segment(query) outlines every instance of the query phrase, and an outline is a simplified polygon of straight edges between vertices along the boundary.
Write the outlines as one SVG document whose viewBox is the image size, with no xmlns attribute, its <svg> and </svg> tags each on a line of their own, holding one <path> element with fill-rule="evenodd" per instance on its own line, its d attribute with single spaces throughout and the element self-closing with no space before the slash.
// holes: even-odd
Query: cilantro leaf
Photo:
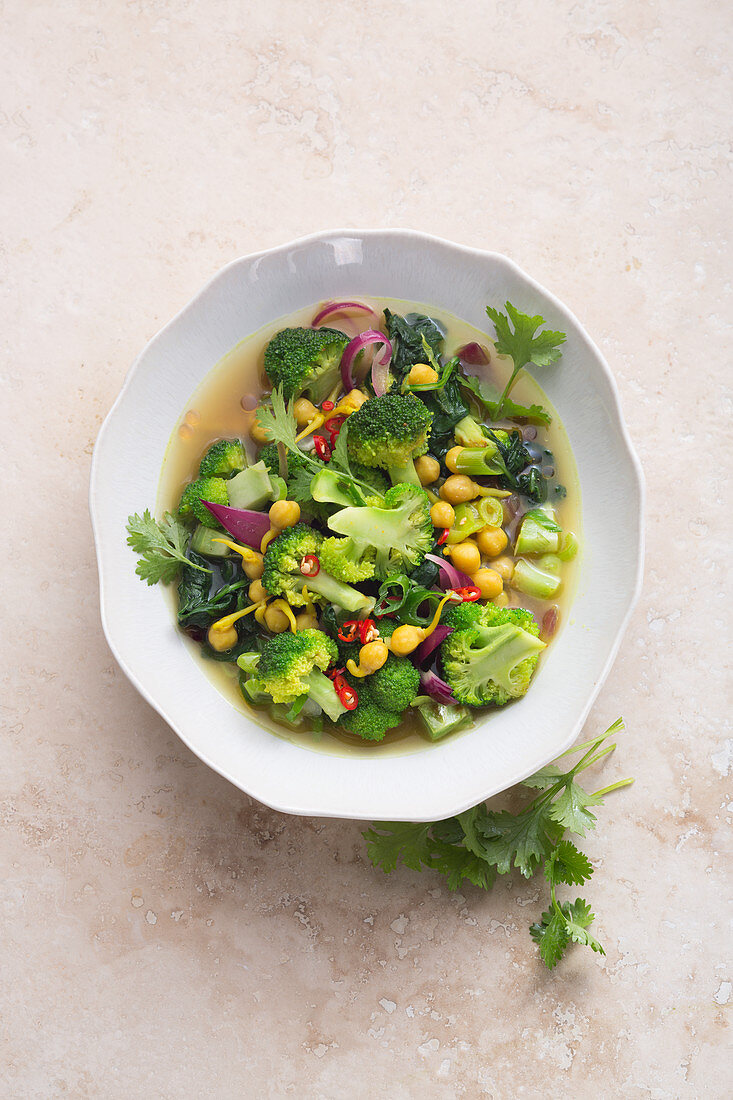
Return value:
<svg viewBox="0 0 733 1100">
<path fill-rule="evenodd" d="M 290 451 L 296 452 L 307 461 L 315 465 L 317 461 L 305 452 L 299 450 L 296 439 L 298 431 L 295 418 L 290 408 L 286 404 L 281 387 L 275 387 L 271 393 L 271 406 L 260 406 L 257 413 L 257 422 L 266 432 L 272 442 L 281 443 Z"/>
<path fill-rule="evenodd" d="M 147 509 L 142 515 L 136 514 L 129 516 L 126 528 L 128 533 L 127 544 L 140 556 L 135 572 L 151 586 L 159 582 L 167 585 L 175 580 L 184 564 L 207 573 L 212 572 L 186 558 L 185 552 L 189 531 L 176 517 L 166 512 L 159 523 Z"/>
<path fill-rule="evenodd" d="M 531 877 L 541 861 L 549 856 L 553 842 L 548 835 L 551 824 L 544 805 L 515 815 L 506 811 L 498 812 L 487 812 L 476 824 L 477 831 L 483 838 L 483 856 L 489 864 L 496 867 L 498 874 L 508 873 L 514 864 L 526 878 Z"/>
<path fill-rule="evenodd" d="M 563 840 L 558 843 L 545 863 L 544 872 L 547 881 L 553 885 L 560 883 L 581 885 L 587 881 L 593 873 L 593 868 L 586 855 L 568 840 Z"/>
<path fill-rule="evenodd" d="M 468 391 L 478 411 L 492 421 L 499 419 L 499 394 L 482 380 L 474 376 L 463 374 L 460 379 L 460 384 L 463 389 Z M 546 426 L 551 423 L 551 414 L 542 406 L 534 403 L 528 406 L 517 403 L 507 396 L 504 400 L 501 409 L 502 416 L 508 419 L 523 421 L 528 423 Z"/>
<path fill-rule="evenodd" d="M 545 322 L 541 315 L 531 316 L 523 313 L 507 301 L 505 305 L 507 313 L 502 313 L 489 305 L 486 310 L 489 317 L 494 323 L 497 335 L 496 346 L 499 353 L 511 356 L 513 363 L 513 371 L 498 402 L 496 417 L 500 416 L 503 410 L 505 401 L 519 372 L 527 365 L 546 366 L 558 360 L 561 354 L 559 347 L 566 339 L 566 333 L 549 330 L 537 331 Z"/>
<path fill-rule="evenodd" d="M 409 868 L 416 871 L 421 871 L 424 865 L 429 868 L 432 850 L 432 842 L 429 836 L 432 823 L 378 822 L 363 834 L 367 842 L 367 854 L 374 866 L 381 866 L 385 872 L 392 872 L 400 860 Z"/>
<path fill-rule="evenodd" d="M 528 515 L 535 522 L 537 526 L 553 533 L 559 533 L 563 530 L 552 517 L 547 512 L 540 508 L 534 508 L 525 514 L 525 519 Z"/>
<path fill-rule="evenodd" d="M 348 429 L 348 420 L 342 426 L 337 435 L 330 462 L 344 471 L 347 475 L 352 476 L 347 445 Z"/>
<path fill-rule="evenodd" d="M 550 815 L 555 822 L 567 829 L 581 836 L 585 836 L 587 830 L 595 827 L 596 818 L 586 807 L 601 804 L 602 799 L 598 796 L 587 792 L 571 778 L 557 798 L 550 806 Z"/>
<path fill-rule="evenodd" d="M 551 970 L 562 957 L 570 941 L 566 921 L 563 914 L 554 909 L 543 912 L 540 922 L 532 924 L 530 928 L 530 934 L 533 940 L 538 944 L 541 956 L 547 968 Z"/>
<path fill-rule="evenodd" d="M 535 789 L 547 789 L 557 784 L 558 780 L 562 778 L 564 773 L 555 765 L 550 764 L 522 781 L 522 786 Z"/>
<path fill-rule="evenodd" d="M 566 920 L 567 933 L 573 942 L 589 946 L 593 951 L 605 955 L 605 951 L 602 946 L 587 930 L 594 920 L 594 916 L 587 902 L 578 897 L 574 903 L 565 903 L 561 908 Z"/>
<path fill-rule="evenodd" d="M 452 891 L 459 889 L 465 880 L 482 889 L 490 889 L 496 878 L 496 871 L 479 856 L 457 844 L 450 844 L 440 840 L 434 840 L 431 868 L 447 876 L 448 889 Z"/>
</svg>

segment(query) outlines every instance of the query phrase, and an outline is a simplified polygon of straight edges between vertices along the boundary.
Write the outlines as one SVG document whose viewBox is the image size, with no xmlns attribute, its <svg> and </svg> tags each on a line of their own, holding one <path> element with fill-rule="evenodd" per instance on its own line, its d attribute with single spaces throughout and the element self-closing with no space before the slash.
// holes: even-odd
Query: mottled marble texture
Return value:
<svg viewBox="0 0 733 1100">
<path fill-rule="evenodd" d="M 5 0 L 0 74 L 3 458 L 7 558 L 2 630 L 2 1032 L 0 1091 L 8 1097 L 385 1097 L 724 1097 L 733 1091 L 726 1048 L 733 976 L 727 932 L 733 752 L 726 661 L 726 551 L 732 525 L 723 505 L 729 459 L 729 414 L 731 13 L 714 0 L 482 2 L 288 2 Z M 539 967 L 525 925 L 544 903 L 539 886 L 516 878 L 483 895 L 450 896 L 437 881 L 403 870 L 389 879 L 366 866 L 358 824 L 285 818 L 254 804 L 193 759 L 120 674 L 101 634 L 86 496 L 90 453 L 99 425 L 138 349 L 224 261 L 319 227 L 407 225 L 508 253 L 575 310 L 612 363 L 649 486 L 647 585 L 617 660 L 587 724 L 589 735 L 623 712 L 630 730 L 603 778 L 635 773 L 636 785 L 610 798 L 587 848 L 599 873 L 589 889 L 608 956 L 577 950 L 550 976 Z"/>
</svg>

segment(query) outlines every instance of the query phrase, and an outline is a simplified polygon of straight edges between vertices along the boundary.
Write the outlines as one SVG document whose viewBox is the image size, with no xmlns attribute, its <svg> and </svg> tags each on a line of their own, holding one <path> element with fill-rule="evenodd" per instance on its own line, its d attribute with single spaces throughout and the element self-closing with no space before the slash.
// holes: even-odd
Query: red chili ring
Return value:
<svg viewBox="0 0 733 1100">
<path fill-rule="evenodd" d="M 332 450 L 330 446 L 323 435 L 314 435 L 313 438 L 315 451 L 319 459 L 320 459 L 327 463 L 331 458 Z"/>
</svg>

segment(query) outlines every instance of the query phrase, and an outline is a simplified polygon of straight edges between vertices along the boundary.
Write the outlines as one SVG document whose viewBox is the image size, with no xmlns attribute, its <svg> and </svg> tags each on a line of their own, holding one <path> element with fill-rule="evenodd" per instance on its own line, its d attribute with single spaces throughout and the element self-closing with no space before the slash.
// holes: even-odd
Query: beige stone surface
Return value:
<svg viewBox="0 0 733 1100">
<path fill-rule="evenodd" d="M 539 0 L 393 3 L 184 0 L 5 0 L 0 74 L 3 511 L 6 525 L 2 643 L 2 937 L 0 1091 L 4 1097 L 306 1097 L 310 1098 L 723 1097 L 733 1093 L 728 1032 L 733 977 L 728 926 L 732 749 L 727 661 L 730 428 L 730 12 L 716 0 Z M 644 595 L 586 728 L 589 736 L 623 712 L 629 730 L 603 774 L 605 782 L 632 772 L 637 784 L 610 798 L 586 847 L 598 870 L 589 888 L 606 957 L 578 948 L 550 975 L 540 967 L 525 928 L 546 902 L 541 884 L 512 878 L 490 893 L 449 894 L 435 878 L 403 870 L 388 878 L 368 867 L 358 824 L 283 817 L 252 802 L 196 761 L 121 675 L 102 637 L 86 497 L 91 449 L 100 424 L 139 348 L 223 263 L 239 255 L 330 226 L 409 226 L 509 254 L 578 313 L 611 362 L 649 484 L 648 554 Z"/>
</svg>

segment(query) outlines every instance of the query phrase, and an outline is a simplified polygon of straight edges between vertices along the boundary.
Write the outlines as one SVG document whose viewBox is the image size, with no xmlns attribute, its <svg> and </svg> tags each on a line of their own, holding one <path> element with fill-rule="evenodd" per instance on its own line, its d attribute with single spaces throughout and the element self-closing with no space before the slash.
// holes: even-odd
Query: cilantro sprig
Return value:
<svg viewBox="0 0 733 1100">
<path fill-rule="evenodd" d="M 581 898 L 561 903 L 556 897 L 559 885 L 583 885 L 594 872 L 589 860 L 565 834 L 582 836 L 597 823 L 592 808 L 602 805 L 604 795 L 634 782 L 628 777 L 593 793 L 582 789 L 576 777 L 615 749 L 616 742 L 606 743 L 625 727 L 620 718 L 602 735 L 575 747 L 559 757 L 583 753 L 574 765 L 565 772 L 554 762 L 523 781 L 522 786 L 540 792 L 518 813 L 490 810 L 484 802 L 451 819 L 430 823 L 379 822 L 366 831 L 367 853 L 373 865 L 391 873 L 400 862 L 417 872 L 428 868 L 446 876 L 448 889 L 457 891 L 465 880 L 483 889 L 490 889 L 497 877 L 516 869 L 528 879 L 541 869 L 550 888 L 550 908 L 529 930 L 547 967 L 553 968 L 571 943 L 582 943 L 603 954 L 603 946 L 587 931 L 595 918 L 587 902 Z"/>
<path fill-rule="evenodd" d="M 178 576 L 183 564 L 206 573 L 212 572 L 189 559 L 185 552 L 190 531 L 172 515 L 166 512 L 161 521 L 156 521 L 147 508 L 142 515 L 136 514 L 129 516 L 126 528 L 128 532 L 127 544 L 137 553 L 141 555 L 136 567 L 136 573 L 151 586 L 159 582 L 168 585 Z"/>
<path fill-rule="evenodd" d="M 532 316 L 522 313 L 508 301 L 505 303 L 506 315 L 490 306 L 486 306 L 486 312 L 495 325 L 497 337 L 496 346 L 499 353 L 511 356 L 514 364 L 512 373 L 498 401 L 494 416 L 497 420 L 501 415 L 507 398 L 518 374 L 527 365 L 545 366 L 559 359 L 561 355 L 559 347 L 566 339 L 566 333 L 548 330 L 537 331 L 545 322 L 541 315 Z"/>
<path fill-rule="evenodd" d="M 310 453 L 299 448 L 297 441 L 298 428 L 292 409 L 292 404 L 286 404 L 281 387 L 272 390 L 270 406 L 259 407 L 257 417 L 258 423 L 268 434 L 270 440 L 283 445 L 286 450 L 297 454 L 315 474 L 324 468 L 323 461 L 314 457 Z M 329 463 L 330 468 L 338 471 L 340 477 L 350 482 L 362 496 L 374 495 L 374 488 L 354 475 L 350 465 L 347 447 L 348 421 L 340 429 Z M 300 493 L 305 496 L 305 475 L 301 474 L 297 483 Z"/>
</svg>

